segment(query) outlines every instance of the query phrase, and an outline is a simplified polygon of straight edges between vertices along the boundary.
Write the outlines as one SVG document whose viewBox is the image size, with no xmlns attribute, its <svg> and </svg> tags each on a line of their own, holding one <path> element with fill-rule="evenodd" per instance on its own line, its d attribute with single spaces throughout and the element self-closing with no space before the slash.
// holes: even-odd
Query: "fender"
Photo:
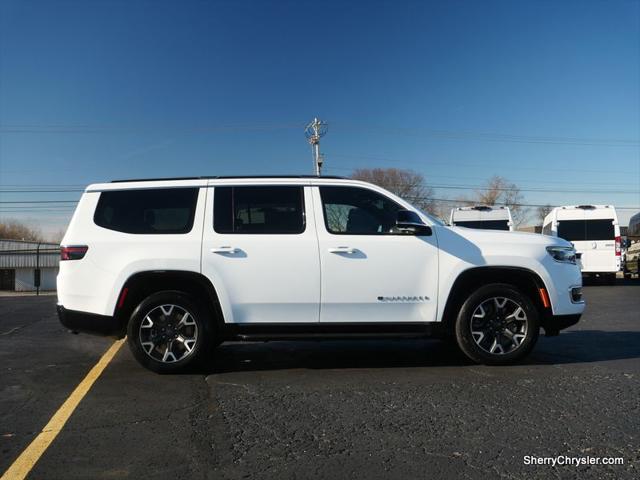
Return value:
<svg viewBox="0 0 640 480">
<path fill-rule="evenodd" d="M 512 283 L 528 294 L 544 316 L 552 314 L 550 308 L 544 306 L 538 290 L 542 288 L 548 291 L 545 283 L 535 271 L 523 267 L 503 266 L 497 265 L 493 266 L 480 266 L 467 268 L 460 273 L 447 291 L 441 293 L 446 295 L 446 302 L 442 303 L 443 308 L 437 319 L 447 325 L 451 325 L 459 308 L 471 289 L 479 284 L 488 283 Z"/>
</svg>

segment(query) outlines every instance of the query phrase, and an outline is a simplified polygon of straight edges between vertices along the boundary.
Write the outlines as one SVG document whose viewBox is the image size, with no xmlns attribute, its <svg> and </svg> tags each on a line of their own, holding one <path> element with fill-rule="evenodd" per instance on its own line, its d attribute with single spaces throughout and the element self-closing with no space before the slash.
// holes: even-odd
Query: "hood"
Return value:
<svg viewBox="0 0 640 480">
<path fill-rule="evenodd" d="M 541 234 L 525 232 L 509 231 L 474 229 L 462 227 L 445 227 L 450 231 L 478 245 L 490 245 L 494 246 L 507 245 L 538 246 L 544 247 L 549 246 L 560 246 L 573 247 L 571 243 L 561 238 Z"/>
</svg>

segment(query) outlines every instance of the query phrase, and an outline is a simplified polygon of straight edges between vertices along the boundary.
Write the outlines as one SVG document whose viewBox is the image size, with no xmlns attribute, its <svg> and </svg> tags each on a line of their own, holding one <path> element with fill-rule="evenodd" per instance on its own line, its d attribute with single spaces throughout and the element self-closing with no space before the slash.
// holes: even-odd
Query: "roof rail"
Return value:
<svg viewBox="0 0 640 480">
<path fill-rule="evenodd" d="M 126 179 L 116 179 L 111 181 L 111 183 L 136 182 L 164 181 L 190 180 L 194 180 L 210 178 L 218 178 L 216 177 L 159 177 L 157 178 L 148 178 Z"/>
<path fill-rule="evenodd" d="M 150 178 L 128 179 L 120 179 L 112 180 L 111 183 L 136 182 L 165 181 L 191 180 L 210 179 L 258 179 L 263 178 L 267 179 L 272 178 L 274 179 L 279 178 L 316 178 L 339 179 L 343 179 L 346 177 L 338 176 L 327 176 L 305 175 L 239 175 L 235 176 L 206 176 L 184 177 L 170 177 Z"/>
</svg>

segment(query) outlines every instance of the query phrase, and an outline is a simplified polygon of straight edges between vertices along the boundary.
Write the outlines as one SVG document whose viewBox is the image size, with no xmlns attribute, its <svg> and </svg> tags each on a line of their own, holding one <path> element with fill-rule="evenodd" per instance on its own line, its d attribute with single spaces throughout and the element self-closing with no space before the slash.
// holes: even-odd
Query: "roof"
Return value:
<svg viewBox="0 0 640 480">
<path fill-rule="evenodd" d="M 563 220 L 578 219 L 576 220 L 589 219 L 615 219 L 617 222 L 617 213 L 615 207 L 612 205 L 569 205 L 567 206 L 561 206 L 553 208 L 545 218 L 543 223 L 546 225 L 555 219 L 559 221 Z"/>
<path fill-rule="evenodd" d="M 0 268 L 34 268 L 38 266 L 43 268 L 48 267 L 57 267 L 59 263 L 59 245 L 55 243 L 26 241 L 7 239 L 0 239 Z"/>
<path fill-rule="evenodd" d="M 455 210 L 460 211 L 483 211 L 487 212 L 495 210 L 502 210 L 509 209 L 509 207 L 501 205 L 500 206 L 482 205 L 473 205 L 475 206 L 455 207 Z"/>
<path fill-rule="evenodd" d="M 592 205 L 587 204 L 583 205 L 572 205 L 555 207 L 555 209 L 562 210 L 578 209 L 583 210 L 591 210 L 600 209 L 615 208 L 611 205 Z"/>
</svg>

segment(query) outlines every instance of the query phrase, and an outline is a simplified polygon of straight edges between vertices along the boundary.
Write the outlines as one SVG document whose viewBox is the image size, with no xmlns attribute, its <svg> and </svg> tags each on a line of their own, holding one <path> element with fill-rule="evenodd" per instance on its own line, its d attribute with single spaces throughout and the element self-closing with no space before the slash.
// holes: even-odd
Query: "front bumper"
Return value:
<svg viewBox="0 0 640 480">
<path fill-rule="evenodd" d="M 542 327 L 544 328 L 546 336 L 553 336 L 558 335 L 560 331 L 578 323 L 581 317 L 581 314 L 574 314 L 570 315 L 550 315 L 542 320 Z"/>
<path fill-rule="evenodd" d="M 70 310 L 61 305 L 57 305 L 57 313 L 61 324 L 74 333 L 82 332 L 96 335 L 109 336 L 120 338 L 124 337 L 124 329 L 120 322 L 114 317 L 101 315 L 85 312 Z"/>
</svg>

